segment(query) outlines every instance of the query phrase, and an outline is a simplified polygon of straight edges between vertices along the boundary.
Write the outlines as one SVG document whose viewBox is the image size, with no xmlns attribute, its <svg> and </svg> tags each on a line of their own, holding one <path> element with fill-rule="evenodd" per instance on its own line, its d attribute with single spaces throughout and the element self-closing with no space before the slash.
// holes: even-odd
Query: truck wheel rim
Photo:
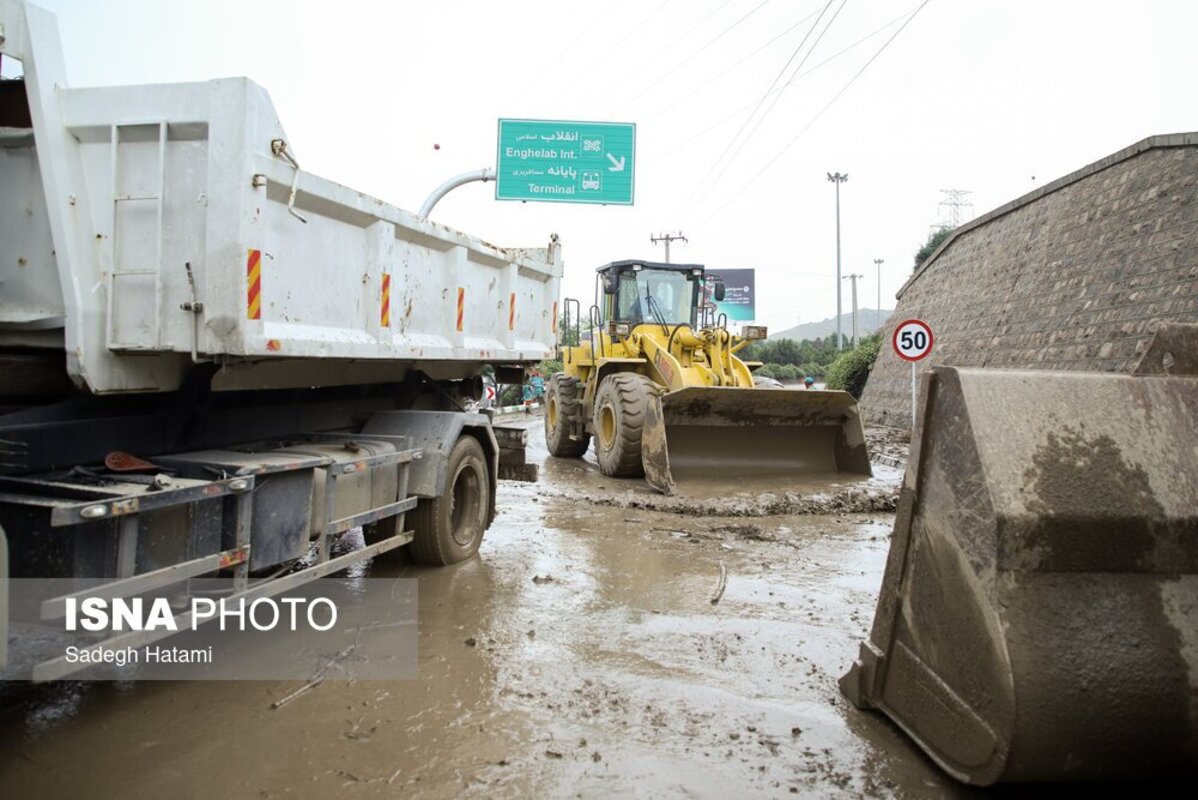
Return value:
<svg viewBox="0 0 1198 800">
<path fill-rule="evenodd" d="M 557 427 L 558 417 L 558 411 L 556 395 L 551 394 L 548 400 L 546 412 L 546 416 L 549 427 L 554 430 Z"/>
<path fill-rule="evenodd" d="M 475 523 L 479 516 L 480 501 L 482 485 L 477 471 L 467 465 L 460 470 L 455 478 L 452 495 L 452 505 L 450 515 L 450 528 L 452 537 L 457 544 L 464 547 L 469 546 L 477 535 Z"/>
</svg>

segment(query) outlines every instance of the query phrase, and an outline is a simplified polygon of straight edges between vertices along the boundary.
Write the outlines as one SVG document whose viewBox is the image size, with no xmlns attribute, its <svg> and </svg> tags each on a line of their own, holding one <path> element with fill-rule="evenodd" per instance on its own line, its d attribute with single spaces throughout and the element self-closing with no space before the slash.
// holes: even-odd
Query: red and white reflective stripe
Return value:
<svg viewBox="0 0 1198 800">
<path fill-rule="evenodd" d="M 464 307 L 465 287 L 458 287 L 457 304 L 456 329 L 459 333 L 463 331 L 464 317 Z"/>
<path fill-rule="evenodd" d="M 381 325 L 388 328 L 390 324 L 390 298 L 391 278 L 390 274 L 383 273 L 382 278 L 381 311 Z"/>
<path fill-rule="evenodd" d="M 552 310 L 552 332 L 556 334 L 558 329 L 558 302 L 554 300 Z"/>
<path fill-rule="evenodd" d="M 510 293 L 509 304 L 509 311 L 508 330 L 514 330 L 516 293 Z"/>
<path fill-rule="evenodd" d="M 261 251 L 256 249 L 249 249 L 247 256 L 247 318 L 251 320 L 257 320 L 261 318 Z"/>
</svg>

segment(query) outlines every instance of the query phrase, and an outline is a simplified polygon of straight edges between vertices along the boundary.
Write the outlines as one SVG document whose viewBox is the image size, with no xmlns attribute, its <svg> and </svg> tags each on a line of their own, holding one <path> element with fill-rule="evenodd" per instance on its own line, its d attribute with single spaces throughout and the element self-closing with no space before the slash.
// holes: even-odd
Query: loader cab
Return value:
<svg viewBox="0 0 1198 800">
<path fill-rule="evenodd" d="M 701 308 L 708 293 L 717 292 L 722 296 L 722 286 L 706 287 L 704 266 L 692 264 L 679 264 L 626 260 L 609 264 L 598 269 L 597 294 L 601 294 L 601 300 L 597 304 L 602 311 L 602 322 L 607 323 L 623 323 L 634 327 L 642 323 L 670 325 L 688 324 L 694 327 L 699 325 Z"/>
</svg>

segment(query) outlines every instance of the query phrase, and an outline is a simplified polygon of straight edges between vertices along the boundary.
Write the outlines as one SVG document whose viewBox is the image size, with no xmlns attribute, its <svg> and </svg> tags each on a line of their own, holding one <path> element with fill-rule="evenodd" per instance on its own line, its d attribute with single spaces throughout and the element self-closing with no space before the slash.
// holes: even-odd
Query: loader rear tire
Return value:
<svg viewBox="0 0 1198 800">
<path fill-rule="evenodd" d="M 635 373 L 617 373 L 604 378 L 596 393 L 593 424 L 596 456 L 602 473 L 612 477 L 643 477 L 642 453 L 642 437 L 647 402 L 658 391 L 656 386 L 648 377 Z"/>
<path fill-rule="evenodd" d="M 587 452 L 591 437 L 583 431 L 578 439 L 571 439 L 570 434 L 572 426 L 581 431 L 582 425 L 571 426 L 571 422 L 575 420 L 581 421 L 581 399 L 579 395 L 579 381 L 575 378 L 558 373 L 550 378 L 545 391 L 545 414 L 544 418 L 546 446 L 551 456 L 580 458 Z"/>
<path fill-rule="evenodd" d="M 467 560 L 477 553 L 487 527 L 491 486 L 488 473 L 486 456 L 478 440 L 469 435 L 463 435 L 457 440 L 448 458 L 445 488 L 440 497 L 424 499 L 407 516 L 415 535 L 410 547 L 412 558 L 421 565 L 444 566 Z"/>
</svg>

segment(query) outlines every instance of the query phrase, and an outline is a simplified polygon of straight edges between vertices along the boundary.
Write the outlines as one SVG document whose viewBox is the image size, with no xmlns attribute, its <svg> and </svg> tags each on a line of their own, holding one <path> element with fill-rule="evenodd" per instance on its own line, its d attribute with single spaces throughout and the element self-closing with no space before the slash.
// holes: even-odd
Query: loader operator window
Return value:
<svg viewBox="0 0 1198 800">
<path fill-rule="evenodd" d="M 618 289 L 617 312 L 617 320 L 626 321 L 634 325 L 644 321 L 645 317 L 642 313 L 642 304 L 637 292 L 637 284 L 632 273 L 621 276 Z"/>
<path fill-rule="evenodd" d="M 661 322 L 670 325 L 693 322 L 695 284 L 687 273 L 679 271 L 642 270 L 622 272 L 620 276 L 617 297 L 617 313 L 619 321 L 626 321 L 633 324 Z"/>
</svg>

